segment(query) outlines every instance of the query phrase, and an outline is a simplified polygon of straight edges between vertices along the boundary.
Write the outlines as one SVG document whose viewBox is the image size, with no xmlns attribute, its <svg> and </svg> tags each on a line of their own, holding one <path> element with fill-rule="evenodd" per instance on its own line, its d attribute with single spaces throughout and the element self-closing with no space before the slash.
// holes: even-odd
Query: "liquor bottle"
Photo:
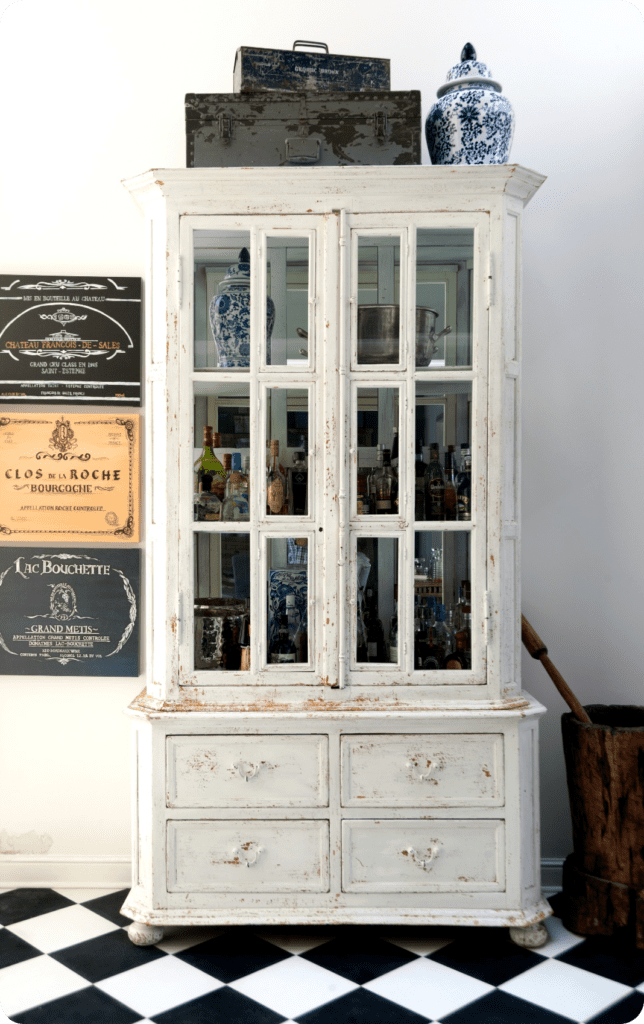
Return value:
<svg viewBox="0 0 644 1024">
<path fill-rule="evenodd" d="M 305 452 L 296 450 L 293 454 L 293 465 L 288 471 L 289 515 L 308 515 L 308 475 Z"/>
<path fill-rule="evenodd" d="M 376 457 L 376 466 L 372 468 L 368 476 L 367 483 L 367 489 L 370 511 L 372 515 L 376 515 L 376 494 L 375 479 L 376 473 L 383 467 L 383 454 L 382 450 L 378 450 Z"/>
<path fill-rule="evenodd" d="M 447 621 L 446 607 L 442 604 L 435 605 L 435 617 L 434 636 L 435 640 L 442 648 L 444 658 L 446 654 L 454 648 L 454 633 Z"/>
<path fill-rule="evenodd" d="M 392 663 L 398 663 L 398 611 L 397 607 L 398 593 L 398 587 L 394 583 L 394 613 L 391 620 L 389 634 L 389 661 Z"/>
<path fill-rule="evenodd" d="M 454 445 L 449 445 L 445 455 L 445 470 L 444 474 L 445 482 L 445 496 L 444 500 L 445 514 L 445 520 L 452 521 L 456 520 L 456 510 L 457 500 L 455 476 L 454 465 Z"/>
<path fill-rule="evenodd" d="M 439 458 L 439 445 L 433 442 L 430 446 L 430 461 L 425 471 L 426 519 L 433 521 L 444 519 L 445 507 L 445 483 L 442 469 Z"/>
<path fill-rule="evenodd" d="M 297 660 L 297 650 L 289 634 L 288 623 L 288 619 L 285 614 L 280 617 L 280 624 L 278 632 L 269 650 L 269 662 L 272 664 L 282 664 L 295 663 Z"/>
<path fill-rule="evenodd" d="M 443 664 L 443 669 L 454 670 L 465 670 L 471 668 L 471 649 L 470 628 L 469 621 L 471 617 L 466 614 L 464 626 L 456 632 L 454 636 L 453 648 L 446 655 Z"/>
<path fill-rule="evenodd" d="M 238 452 L 232 455 L 228 454 L 223 455 L 224 463 L 224 468 L 227 474 L 225 496 L 221 510 L 221 521 L 248 521 L 250 517 L 248 502 L 242 492 L 247 482 L 240 470 L 241 457 Z"/>
<path fill-rule="evenodd" d="M 422 666 L 424 670 L 438 670 L 442 669 L 445 655 L 445 650 L 436 631 L 436 619 L 433 612 L 428 626 L 425 657 Z"/>
<path fill-rule="evenodd" d="M 471 520 L 471 452 L 468 444 L 461 444 L 461 468 L 456 480 L 457 494 L 457 520 L 467 521 Z"/>
<path fill-rule="evenodd" d="M 249 614 L 245 613 L 242 619 L 239 636 L 239 643 L 241 651 L 241 658 L 240 669 L 246 671 L 250 670 L 250 635 L 251 627 Z"/>
<path fill-rule="evenodd" d="M 194 464 L 195 482 L 194 488 L 195 494 L 216 492 L 220 500 L 224 496 L 220 493 L 219 482 L 223 483 L 224 477 L 223 467 L 213 450 L 213 432 L 211 426 L 207 425 L 203 427 L 203 449 Z"/>
<path fill-rule="evenodd" d="M 422 669 L 426 654 L 426 630 L 424 622 L 423 610 L 421 605 L 420 598 L 415 597 L 414 620 L 414 668 L 418 670 Z"/>
<path fill-rule="evenodd" d="M 426 517 L 425 510 L 425 474 L 426 466 L 423 458 L 422 441 L 418 439 L 417 444 L 415 468 L 415 521 L 424 521 Z"/>
<path fill-rule="evenodd" d="M 244 483 L 242 489 L 242 495 L 249 504 L 250 509 L 250 455 L 244 455 L 242 459 L 242 475 L 244 478 Z"/>
<path fill-rule="evenodd" d="M 287 594 L 285 600 L 285 608 L 289 635 L 297 651 L 299 644 L 299 635 L 301 624 L 301 617 L 296 605 L 296 599 L 295 594 Z"/>
<path fill-rule="evenodd" d="M 194 515 L 194 519 L 201 522 L 218 521 L 222 518 L 222 504 L 217 494 L 213 491 L 201 491 L 195 496 Z"/>
<path fill-rule="evenodd" d="M 374 475 L 374 485 L 376 493 L 376 515 L 382 515 L 395 514 L 397 498 L 397 481 L 391 468 L 390 451 L 385 448 L 382 452 L 382 464 L 376 471 Z"/>
<path fill-rule="evenodd" d="M 357 473 L 357 515 L 366 515 L 371 513 L 370 503 L 368 491 L 368 474 L 367 470 L 358 468 Z"/>
<path fill-rule="evenodd" d="M 278 464 L 279 448 L 279 440 L 270 440 L 269 445 L 270 457 L 272 460 L 272 464 L 269 468 L 267 476 L 267 515 L 276 515 L 283 514 L 286 494 L 286 482 Z"/>
<path fill-rule="evenodd" d="M 235 671 L 240 669 L 241 665 L 240 628 L 240 623 L 232 619 L 225 617 L 222 629 L 222 658 L 225 669 L 229 671 Z"/>
<path fill-rule="evenodd" d="M 370 662 L 387 662 L 387 656 L 383 625 L 378 616 L 377 603 L 372 590 L 367 590 L 367 606 L 368 614 L 366 639 L 367 651 L 367 660 Z"/>
</svg>

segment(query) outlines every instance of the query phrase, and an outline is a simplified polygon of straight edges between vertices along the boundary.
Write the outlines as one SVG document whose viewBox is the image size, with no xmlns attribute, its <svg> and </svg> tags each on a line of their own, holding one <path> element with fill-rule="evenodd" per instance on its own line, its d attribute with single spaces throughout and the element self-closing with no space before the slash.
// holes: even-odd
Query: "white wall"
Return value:
<svg viewBox="0 0 644 1024">
<path fill-rule="evenodd" d="M 642 663 L 644 553 L 641 524 L 644 503 L 642 294 L 643 18 L 629 0 L 543 0 L 537 5 L 499 0 L 407 0 L 400 5 L 364 0 L 247 0 L 239 4 L 202 0 L 19 0 L 0 2 L 0 96 L 0 272 L 143 275 L 142 216 L 119 180 L 153 167 L 185 166 L 184 93 L 231 91 L 234 52 L 239 45 L 290 47 L 294 37 L 325 40 L 333 51 L 391 57 L 393 89 L 422 89 L 424 116 L 465 42 L 471 39 L 517 111 L 517 125 L 511 160 L 549 175 L 524 216 L 523 608 L 582 702 L 644 703 Z M 53 841 L 46 859 L 2 858 L 7 882 L 126 884 L 129 843 L 128 723 L 121 712 L 145 680 L 65 680 L 0 678 L 0 836 L 49 835 Z M 543 856 L 558 859 L 571 849 L 559 721 L 564 705 L 538 663 L 524 659 L 524 686 L 550 708 L 542 727 Z"/>
</svg>

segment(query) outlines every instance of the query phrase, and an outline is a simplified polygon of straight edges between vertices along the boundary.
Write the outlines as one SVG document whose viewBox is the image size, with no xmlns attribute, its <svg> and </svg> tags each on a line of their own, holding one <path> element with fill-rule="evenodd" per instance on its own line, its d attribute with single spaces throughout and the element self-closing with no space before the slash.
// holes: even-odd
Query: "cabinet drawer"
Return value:
<svg viewBox="0 0 644 1024">
<path fill-rule="evenodd" d="M 247 820 L 167 821 L 167 888 L 169 892 L 324 892 L 329 891 L 329 821 L 285 821 L 253 819 Z"/>
<path fill-rule="evenodd" d="M 504 803 L 503 786 L 503 735 L 482 733 L 475 734 L 352 735 L 342 737 L 342 803 L 344 807 L 375 806 L 406 807 L 441 806 L 500 806 Z"/>
<path fill-rule="evenodd" d="M 500 820 L 471 819 L 467 820 L 438 819 L 430 820 L 407 819 L 373 820 L 343 820 L 342 827 L 342 858 L 343 892 L 483 892 L 503 891 L 505 887 L 504 854 L 504 822 Z"/>
<path fill-rule="evenodd" d="M 328 737 L 324 735 L 298 735 L 280 736 L 266 735 L 212 736 L 168 736 L 167 741 L 167 806 L 173 808 L 271 807 L 320 807 L 328 805 Z"/>
</svg>

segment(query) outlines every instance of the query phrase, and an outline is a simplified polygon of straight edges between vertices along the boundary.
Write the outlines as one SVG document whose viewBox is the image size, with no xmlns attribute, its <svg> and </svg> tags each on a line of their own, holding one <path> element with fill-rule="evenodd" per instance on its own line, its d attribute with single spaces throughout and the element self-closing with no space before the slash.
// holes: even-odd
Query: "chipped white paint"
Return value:
<svg viewBox="0 0 644 1024">
<path fill-rule="evenodd" d="M 135 882 L 123 912 L 135 918 L 134 941 L 151 941 L 161 925 L 346 922 L 510 925 L 529 942 L 539 938 L 538 922 L 550 912 L 539 886 L 536 727 L 543 708 L 520 690 L 519 416 L 521 211 L 544 179 L 523 167 L 496 167 L 214 168 L 147 172 L 126 185 L 145 208 L 150 228 L 145 359 L 151 396 L 146 453 L 147 693 L 130 706 L 136 734 Z M 255 619 L 249 673 L 193 672 L 190 608 L 194 533 L 227 529 L 226 524 L 192 524 L 193 231 L 206 228 L 250 231 L 252 333 L 261 340 L 264 330 L 261 247 L 267 234 L 291 231 L 310 240 L 310 359 L 305 369 L 265 365 L 260 342 L 251 346 L 250 391 L 252 479 L 262 480 L 267 389 L 287 385 L 309 391 L 312 428 L 310 514 L 297 525 L 310 544 L 309 666 L 261 668 L 265 629 L 265 538 L 293 532 L 293 520 L 265 519 L 259 486 L 252 491 L 251 532 L 260 539 L 250 587 Z M 415 228 L 469 228 L 474 231 L 473 368 L 431 370 L 431 380 L 462 379 L 472 382 L 474 519 L 467 526 L 472 541 L 473 669 L 466 673 L 412 673 L 411 587 L 400 586 L 399 618 L 408 633 L 398 666 L 356 665 L 352 632 L 356 532 L 399 537 L 401 575 L 413 564 L 413 485 L 415 373 L 412 341 L 404 335 L 400 364 L 381 371 L 355 363 L 355 250 L 357 233 L 394 233 L 401 239 L 401 322 L 413 323 L 415 299 Z M 402 481 L 399 515 L 384 525 L 356 522 L 352 479 L 352 398 L 358 386 L 379 384 L 400 388 Z M 239 382 L 244 374 L 199 371 L 200 383 Z"/>
<path fill-rule="evenodd" d="M 47 854 L 53 845 L 53 838 L 47 834 L 38 834 L 34 830 L 18 835 L 12 835 L 3 829 L 0 833 L 0 855 L 13 855 L 17 854 L 28 855 Z"/>
</svg>

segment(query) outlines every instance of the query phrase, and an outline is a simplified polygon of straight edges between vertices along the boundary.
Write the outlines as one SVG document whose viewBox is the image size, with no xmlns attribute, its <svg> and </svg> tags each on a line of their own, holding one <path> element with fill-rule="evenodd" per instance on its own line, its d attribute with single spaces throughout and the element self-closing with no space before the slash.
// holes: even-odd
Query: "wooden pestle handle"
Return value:
<svg viewBox="0 0 644 1024">
<path fill-rule="evenodd" d="M 586 724 L 592 724 L 591 719 L 570 688 L 547 655 L 547 648 L 526 618 L 522 614 L 522 642 L 532 657 L 540 661 L 553 681 L 558 691 L 577 719 Z"/>
</svg>

